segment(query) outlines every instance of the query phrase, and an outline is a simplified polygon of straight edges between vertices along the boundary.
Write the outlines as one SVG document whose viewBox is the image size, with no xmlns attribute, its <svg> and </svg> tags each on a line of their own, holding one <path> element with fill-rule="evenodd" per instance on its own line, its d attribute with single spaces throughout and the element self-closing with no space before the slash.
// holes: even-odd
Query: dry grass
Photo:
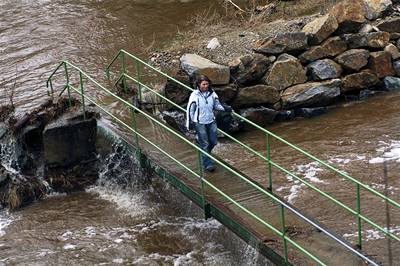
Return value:
<svg viewBox="0 0 400 266">
<path fill-rule="evenodd" d="M 342 0 L 295 0 L 291 1 L 277 0 L 249 0 L 242 4 L 239 9 L 226 0 L 217 0 L 219 8 L 211 7 L 195 15 L 188 23 L 190 26 L 188 31 L 182 32 L 178 29 L 178 33 L 174 41 L 167 46 L 161 49 L 169 52 L 178 51 L 195 51 L 197 46 L 205 39 L 209 39 L 226 35 L 235 36 L 242 32 L 248 31 L 260 33 L 262 35 L 265 29 L 269 28 L 269 23 L 276 21 L 286 21 L 301 17 L 317 14 L 324 14 L 335 4 Z M 234 3 L 239 1 L 232 0 Z"/>
</svg>

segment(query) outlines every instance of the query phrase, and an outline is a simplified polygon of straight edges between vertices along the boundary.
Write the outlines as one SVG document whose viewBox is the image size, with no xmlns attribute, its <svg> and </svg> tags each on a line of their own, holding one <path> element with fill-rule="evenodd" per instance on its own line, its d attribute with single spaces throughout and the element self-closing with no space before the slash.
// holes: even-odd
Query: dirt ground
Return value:
<svg viewBox="0 0 400 266">
<path fill-rule="evenodd" d="M 279 33 L 299 31 L 307 23 L 317 17 L 326 13 L 339 0 L 305 0 L 279 1 L 262 1 L 263 5 L 248 7 L 242 12 L 232 7 L 227 7 L 224 13 L 208 10 L 198 15 L 188 22 L 190 26 L 191 30 L 181 33 L 180 31 L 171 43 L 151 53 L 148 62 L 166 71 L 179 68 L 179 58 L 185 53 L 196 53 L 217 63 L 226 65 L 231 61 L 246 54 L 253 53 L 252 48 L 254 42 L 259 39 L 275 35 Z M 207 48 L 207 45 L 213 37 L 217 38 L 221 46 L 212 50 Z"/>
</svg>

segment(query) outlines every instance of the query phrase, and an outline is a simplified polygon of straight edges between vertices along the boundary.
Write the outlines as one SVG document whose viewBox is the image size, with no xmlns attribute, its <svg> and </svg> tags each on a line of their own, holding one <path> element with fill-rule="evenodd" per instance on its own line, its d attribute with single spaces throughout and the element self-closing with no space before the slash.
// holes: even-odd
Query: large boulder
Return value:
<svg viewBox="0 0 400 266">
<path fill-rule="evenodd" d="M 278 113 L 278 111 L 261 106 L 259 107 L 243 109 L 240 110 L 240 115 L 253 122 L 263 127 L 269 124 L 273 123 L 275 118 Z M 252 127 L 247 124 L 245 125 L 249 127 Z"/>
<path fill-rule="evenodd" d="M 372 87 L 378 83 L 379 81 L 377 75 L 370 70 L 365 70 L 361 72 L 353 74 L 347 76 L 342 79 L 342 91 L 343 93 L 355 91 L 360 91 L 360 90 Z"/>
<path fill-rule="evenodd" d="M 164 93 L 167 98 L 171 100 L 177 104 L 181 104 L 187 101 L 190 95 L 191 91 L 179 84 L 172 80 L 168 79 L 165 84 L 164 89 Z M 191 83 L 189 77 L 184 71 L 180 70 L 173 75 L 174 79 L 175 79 L 184 84 L 187 86 L 191 87 Z"/>
<path fill-rule="evenodd" d="M 334 79 L 329 81 L 319 82 L 312 82 L 293 86 L 286 89 L 283 93 L 281 97 L 283 105 L 283 108 L 288 109 L 298 107 L 313 107 L 324 106 L 329 104 L 335 100 L 340 94 L 340 89 L 341 83 L 340 79 Z"/>
<path fill-rule="evenodd" d="M 73 165 L 83 160 L 92 159 L 96 157 L 96 148 L 95 146 L 97 130 L 97 123 L 95 118 L 87 119 L 83 119 L 79 111 L 78 113 L 67 113 L 55 121 L 47 125 L 44 130 L 43 133 L 44 159 L 47 166 L 63 167 Z"/>
<path fill-rule="evenodd" d="M 394 18 L 390 18 L 378 23 L 377 25 L 376 25 L 379 30 L 391 33 L 399 33 L 400 31 L 400 17 L 396 17 Z"/>
<path fill-rule="evenodd" d="M 274 87 L 278 89 L 278 90 L 282 90 L 288 87 L 296 84 L 303 83 L 307 80 L 306 69 L 302 65 L 299 60 L 295 57 L 287 54 L 283 54 L 278 57 L 277 61 L 273 64 L 263 79 L 263 83 Z"/>
<path fill-rule="evenodd" d="M 231 74 L 231 79 L 236 82 L 244 86 L 248 86 L 256 84 L 263 76 L 266 72 L 271 63 L 275 60 L 274 56 L 267 57 L 263 55 L 257 54 L 252 55 L 246 55 L 236 59 L 229 63 Z"/>
<path fill-rule="evenodd" d="M 310 22 L 303 27 L 302 32 L 304 32 L 309 35 L 310 35 L 309 40 L 312 45 L 318 44 L 325 40 L 326 39 L 334 32 L 335 32 L 338 27 L 338 24 L 335 17 L 330 14 L 327 14 Z"/>
<path fill-rule="evenodd" d="M 345 68 L 349 70 L 356 71 L 360 70 L 362 68 L 368 64 L 369 53 L 368 50 L 360 49 L 352 49 L 343 53 L 335 58 L 336 63 L 337 62 Z"/>
<path fill-rule="evenodd" d="M 214 85 L 225 85 L 229 83 L 230 79 L 230 70 L 228 66 L 217 64 L 211 61 L 196 54 L 184 54 L 180 59 L 181 67 L 189 76 L 194 77 L 198 75 L 204 75 L 208 76 Z"/>
<path fill-rule="evenodd" d="M 384 48 L 389 43 L 390 39 L 390 34 L 387 32 L 380 31 L 382 32 L 359 33 L 353 34 L 344 34 L 342 37 L 343 39 L 347 44 L 349 48 L 360 48 L 364 47 L 377 48 Z"/>
<path fill-rule="evenodd" d="M 327 107 L 316 107 L 312 108 L 300 108 L 295 110 L 295 115 L 298 117 L 310 118 L 314 117 L 327 113 L 328 109 Z"/>
<path fill-rule="evenodd" d="M 339 25 L 337 32 L 340 33 L 346 33 L 357 32 L 365 21 L 366 21 L 365 16 L 365 9 L 364 5 L 363 0 L 346 0 L 337 4 L 332 8 L 330 12 L 336 19 Z"/>
<path fill-rule="evenodd" d="M 232 106 L 236 107 L 240 107 L 260 105 L 265 105 L 263 104 L 271 105 L 279 101 L 280 98 L 278 90 L 274 87 L 266 85 L 256 85 L 249 87 L 239 88 L 238 93 L 235 99 L 232 103 Z"/>
<path fill-rule="evenodd" d="M 319 46 L 316 46 L 312 47 L 307 51 L 303 53 L 299 56 L 299 59 L 304 63 L 311 62 L 320 59 L 332 57 L 342 53 L 347 50 L 347 44 L 339 37 L 333 37 L 328 39 Z"/>
<path fill-rule="evenodd" d="M 270 37 L 265 39 L 259 40 L 254 44 L 253 48 L 255 52 L 257 52 L 269 55 L 275 55 L 283 53 L 297 53 L 306 50 L 308 47 L 308 38 L 305 32 L 295 32 L 293 33 L 287 33 L 279 34 L 273 37 Z"/>
<path fill-rule="evenodd" d="M 387 53 L 391 54 L 393 60 L 395 60 L 399 58 L 400 57 L 400 53 L 398 48 L 394 45 L 392 44 L 387 45 L 384 49 L 384 51 L 389 52 Z"/>
<path fill-rule="evenodd" d="M 220 101 L 223 102 L 229 102 L 233 100 L 237 94 L 238 89 L 238 85 L 234 83 L 230 83 L 230 84 L 223 86 L 214 86 L 213 88 L 216 93 L 218 96 Z"/>
<path fill-rule="evenodd" d="M 307 69 L 309 74 L 313 80 L 321 80 L 332 79 L 340 77 L 342 70 L 341 66 L 332 60 L 330 59 L 325 59 L 321 60 L 318 60 L 311 63 L 307 66 Z"/>
<path fill-rule="evenodd" d="M 383 79 L 384 85 L 385 90 L 391 91 L 396 90 L 400 90 L 400 78 L 396 77 L 388 76 Z"/>
<path fill-rule="evenodd" d="M 373 72 L 377 74 L 378 78 L 381 78 L 385 76 L 391 76 L 395 75 L 392 63 L 392 59 L 390 53 L 383 51 L 377 51 L 379 52 L 374 52 L 370 53 L 370 56 L 368 66 Z"/>
<path fill-rule="evenodd" d="M 397 77 L 400 77 L 400 61 L 397 61 L 393 62 L 393 68 Z"/>
<path fill-rule="evenodd" d="M 366 11 L 365 17 L 370 20 L 374 20 L 382 16 L 392 5 L 392 1 L 390 0 L 364 0 L 365 6 L 365 13 Z"/>
</svg>

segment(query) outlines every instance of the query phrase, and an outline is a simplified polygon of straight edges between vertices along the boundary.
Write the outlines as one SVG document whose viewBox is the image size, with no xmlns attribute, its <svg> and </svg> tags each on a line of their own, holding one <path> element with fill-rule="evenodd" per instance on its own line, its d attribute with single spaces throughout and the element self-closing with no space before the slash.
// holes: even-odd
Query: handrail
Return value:
<svg viewBox="0 0 400 266">
<path fill-rule="evenodd" d="M 360 187 L 364 188 L 364 189 L 394 206 L 400 209 L 400 204 L 388 197 L 371 188 L 365 184 L 325 162 L 269 131 L 263 128 L 251 121 L 234 112 L 232 114 L 245 122 L 264 132 L 268 136 L 272 136 L 288 146 L 298 151 L 309 158 L 323 165 L 335 173 L 338 174 L 356 184 L 357 200 L 357 212 L 328 194 L 320 190 L 314 186 L 271 160 L 269 156 L 269 141 L 267 137 L 268 156 L 266 157 L 247 145 L 220 129 L 218 131 L 268 163 L 269 165 L 274 167 L 295 178 L 310 188 L 332 201 L 336 204 L 348 211 L 353 215 L 357 217 L 358 235 L 358 244 L 361 249 L 362 245 L 362 240 L 361 221 L 364 221 L 371 225 L 388 236 L 400 242 L 400 238 L 393 234 L 387 229 L 387 230 L 379 226 L 361 214 L 361 204 Z M 119 56 L 123 56 L 125 63 L 125 55 L 142 64 L 164 77 L 193 92 L 193 89 L 181 82 L 154 67 L 135 56 L 121 49 L 110 64 L 106 68 L 107 77 L 109 77 L 110 70 L 113 65 Z M 138 79 L 136 79 L 127 74 L 124 66 L 123 68 L 119 80 L 127 78 L 133 81 L 141 87 L 143 87 L 151 91 L 169 103 L 181 110 L 186 111 L 183 108 L 159 93 L 145 85 Z M 270 175 L 270 188 L 272 192 L 272 179 Z"/>
<path fill-rule="evenodd" d="M 353 253 L 372 264 L 377 266 L 377 264 L 346 243 L 325 230 L 314 222 L 310 223 L 310 220 L 286 203 L 275 196 L 270 192 L 260 187 L 253 182 L 242 175 L 235 170 L 227 166 L 218 159 L 203 150 L 184 137 L 165 125 L 164 124 L 115 94 L 104 87 L 84 72 L 79 68 L 65 61 L 61 62 L 66 66 L 72 67 L 79 72 L 80 77 L 84 76 L 89 81 L 93 83 L 98 88 L 104 91 L 109 95 L 121 102 L 132 110 L 141 114 L 145 117 L 153 122 L 193 148 L 200 154 L 204 154 L 213 160 L 218 164 L 240 179 L 264 194 L 282 207 L 283 209 L 286 208 L 293 212 L 294 214 L 323 232 L 329 237 L 338 242 Z M 266 222 L 242 205 L 227 195 L 202 176 L 196 173 L 171 155 L 170 155 L 137 131 L 137 130 L 131 127 L 98 104 L 83 92 L 83 79 L 80 78 L 80 90 L 74 87 L 67 82 L 66 86 L 82 96 L 81 97 L 86 99 L 97 106 L 113 118 L 126 127 L 137 136 L 144 140 L 150 144 L 184 168 L 197 177 L 203 182 L 213 189 L 219 194 L 230 201 L 235 205 L 271 230 L 282 238 L 285 244 L 285 258 L 287 261 L 287 253 L 286 242 L 290 243 L 295 247 L 320 265 L 326 265 L 294 241 L 287 237 L 284 228 L 282 232 Z M 284 222 L 283 223 L 283 227 L 285 228 Z"/>
<path fill-rule="evenodd" d="M 228 134 L 219 128 L 217 131 L 222 133 L 229 138 L 253 153 L 260 158 L 269 163 L 276 168 L 289 175 L 307 186 L 346 210 L 355 216 L 366 222 L 374 227 L 383 233 L 396 240 L 400 241 L 399 237 L 387 230 L 378 226 L 372 221 L 351 208 L 347 205 L 340 201 L 336 199 L 327 193 L 319 189 L 307 181 L 296 175 L 272 160 L 267 158 L 249 146 L 233 137 Z M 137 83 L 141 86 L 152 92 L 164 100 L 173 105 L 177 108 L 181 110 L 185 111 L 185 109 L 156 91 L 134 78 L 127 74 L 122 74 L 127 78 Z"/>
<path fill-rule="evenodd" d="M 233 115 L 247 123 L 253 126 L 259 130 L 273 137 L 292 148 L 302 153 L 308 157 L 318 162 L 327 167 L 331 170 L 339 174 L 355 183 L 359 185 L 370 192 L 383 199 L 386 200 L 393 205 L 400 208 L 400 204 L 375 190 L 371 188 L 367 185 L 352 177 L 346 173 L 337 169 L 329 164 L 319 159 L 311 154 L 292 144 L 275 134 L 271 132 L 242 116 L 234 112 L 233 111 Z M 115 57 L 113 61 L 108 65 L 106 69 L 106 73 L 109 73 L 112 66 L 120 54 L 125 54 L 149 68 L 168 79 L 193 92 L 193 89 L 185 84 L 166 74 L 137 57 L 122 49 L 121 49 Z"/>
</svg>

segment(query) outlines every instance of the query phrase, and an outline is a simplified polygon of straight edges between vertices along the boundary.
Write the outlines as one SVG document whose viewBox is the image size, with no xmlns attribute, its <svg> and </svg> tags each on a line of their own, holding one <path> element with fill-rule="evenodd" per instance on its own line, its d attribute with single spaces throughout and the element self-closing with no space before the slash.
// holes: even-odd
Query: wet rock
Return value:
<svg viewBox="0 0 400 266">
<path fill-rule="evenodd" d="M 295 118 L 296 116 L 296 114 L 294 110 L 282 110 L 277 113 L 274 119 L 274 122 L 281 122 L 290 120 Z"/>
<path fill-rule="evenodd" d="M 368 50 L 362 49 L 351 49 L 341 54 L 335 58 L 336 63 L 337 62 L 345 68 L 349 70 L 356 71 L 360 70 L 362 68 L 368 64 L 369 53 Z"/>
<path fill-rule="evenodd" d="M 230 84 L 223 86 L 217 86 L 213 87 L 214 90 L 218 96 L 220 101 L 224 103 L 225 102 L 230 102 L 234 99 L 237 94 L 238 89 L 238 85 L 234 83 L 230 83 Z"/>
<path fill-rule="evenodd" d="M 333 57 L 346 51 L 347 50 L 347 46 L 345 42 L 339 37 L 333 37 L 328 39 L 319 46 L 315 46 L 310 48 L 310 49 L 299 56 L 299 58 L 303 63 L 310 62 L 320 59 L 324 58 Z"/>
<path fill-rule="evenodd" d="M 181 67 L 189 76 L 194 77 L 198 75 L 204 75 L 208 76 L 214 85 L 225 85 L 229 83 L 230 77 L 230 72 L 229 67 L 217 64 L 207 59 L 195 54 L 184 54 L 180 59 Z"/>
<path fill-rule="evenodd" d="M 388 91 L 400 90 L 400 78 L 396 77 L 388 76 L 386 78 L 385 76 L 383 80 L 384 84 L 384 89 Z"/>
<path fill-rule="evenodd" d="M 170 126 L 176 130 L 181 132 L 185 134 L 187 133 L 186 122 L 186 114 L 180 111 L 165 111 L 161 113 L 162 119 Z"/>
<path fill-rule="evenodd" d="M 400 33 L 394 32 L 395 33 L 390 33 L 390 40 L 393 41 L 397 41 L 400 37 Z"/>
<path fill-rule="evenodd" d="M 338 33 L 348 33 L 357 32 L 361 28 L 362 24 L 366 21 L 365 16 L 365 10 L 363 0 L 346 0 L 337 4 L 331 9 L 330 13 L 335 17 L 337 21 L 339 26 L 337 32 Z"/>
<path fill-rule="evenodd" d="M 94 158 L 96 153 L 95 143 L 97 130 L 96 124 L 96 119 L 93 118 L 84 120 L 80 112 L 76 112 L 72 113 L 68 113 L 46 126 L 43 132 L 44 156 L 45 164 L 50 167 L 63 167 L 75 164 L 83 160 L 86 160 Z"/>
<path fill-rule="evenodd" d="M 309 118 L 315 117 L 323 114 L 327 113 L 328 110 L 327 107 L 317 107 L 313 108 L 304 108 L 296 109 L 295 112 L 296 116 L 300 117 Z"/>
<path fill-rule="evenodd" d="M 243 121 L 234 116 L 230 113 L 226 112 L 217 112 L 216 115 L 216 119 L 219 130 L 220 129 L 225 132 L 229 134 L 229 135 L 234 134 L 243 130 L 245 126 Z M 224 134 L 221 134 L 221 137 L 224 137 Z"/>
<path fill-rule="evenodd" d="M 400 58 L 400 54 L 399 50 L 395 45 L 391 44 L 390 44 L 385 47 L 384 51 L 389 53 L 390 55 L 391 53 L 392 59 L 395 59 L 393 60 Z"/>
<path fill-rule="evenodd" d="M 283 93 L 281 97 L 284 109 L 290 109 L 296 107 L 314 107 L 327 105 L 333 102 L 340 94 L 340 89 L 341 83 L 340 79 L 334 79 L 329 81 L 319 82 L 312 82 L 293 86 L 286 89 Z"/>
<path fill-rule="evenodd" d="M 349 48 L 361 48 L 365 47 L 376 48 L 384 48 L 389 43 L 390 39 L 390 34 L 387 32 L 380 31 L 382 32 L 359 33 L 353 34 L 346 34 L 342 35 L 342 39 L 346 42 Z"/>
<path fill-rule="evenodd" d="M 400 77 L 400 61 L 397 61 L 393 62 L 393 68 L 397 77 Z"/>
<path fill-rule="evenodd" d="M 310 22 L 303 27 L 302 32 L 306 32 L 305 33 L 310 35 L 309 40 L 312 45 L 318 44 L 325 40 L 326 39 L 334 32 L 335 32 L 338 27 L 338 24 L 335 17 L 330 14 L 327 14 Z"/>
<path fill-rule="evenodd" d="M 380 17 L 382 17 L 385 12 L 390 9 L 392 5 L 392 1 L 390 0 L 364 0 L 366 14 L 365 12 L 365 17 L 370 20 L 374 20 Z"/>
<path fill-rule="evenodd" d="M 277 61 L 273 63 L 273 64 L 263 79 L 263 83 L 274 87 L 278 89 L 278 90 L 282 90 L 290 86 L 301 83 L 305 82 L 307 80 L 306 69 L 302 65 L 299 60 L 295 57 L 287 54 L 283 54 L 278 57 Z"/>
<path fill-rule="evenodd" d="M 263 127 L 268 125 L 269 124 L 273 123 L 275 117 L 278 113 L 277 111 L 261 106 L 259 107 L 243 109 L 240 110 L 240 115 L 259 125 Z M 253 127 L 247 124 L 246 124 L 247 129 Z"/>
<path fill-rule="evenodd" d="M 374 52 L 370 53 L 370 56 L 368 66 L 373 72 L 377 74 L 378 78 L 380 78 L 386 76 L 392 76 L 394 75 L 394 71 L 392 63 L 392 59 L 390 53 L 384 51 L 380 51 L 378 52 Z"/>
<path fill-rule="evenodd" d="M 322 60 L 318 60 L 311 63 L 307 66 L 308 72 L 309 74 L 312 78 L 312 80 L 323 80 L 337 78 L 341 76 L 342 70 L 341 66 L 332 60 L 328 59 L 324 59 Z"/>
<path fill-rule="evenodd" d="M 359 31 L 361 33 L 369 33 L 374 31 L 374 27 L 372 25 L 368 24 L 364 24 Z"/>
<path fill-rule="evenodd" d="M 273 104 L 279 101 L 280 96 L 278 90 L 274 87 L 266 85 L 257 85 L 249 87 L 239 88 L 238 93 L 235 99 L 232 103 L 232 106 L 237 107 L 253 106 L 257 105 L 268 104 Z"/>
<path fill-rule="evenodd" d="M 173 81 L 168 79 L 164 87 L 164 92 L 166 97 L 171 100 L 177 104 L 181 104 L 188 101 L 191 91 L 184 87 L 185 86 L 180 85 Z M 191 83 L 189 77 L 184 71 L 180 70 L 178 71 L 171 76 L 175 78 L 175 79 L 188 86 L 191 87 Z"/>
<path fill-rule="evenodd" d="M 244 86 L 248 86 L 256 84 L 263 76 L 272 62 L 276 60 L 274 56 L 267 57 L 263 55 L 255 54 L 253 55 L 246 55 L 236 59 L 230 63 L 231 79 L 236 82 Z"/>
<path fill-rule="evenodd" d="M 359 94 L 359 99 L 357 100 L 365 100 L 375 95 L 376 93 L 377 92 L 372 90 L 366 89 L 365 90 L 361 90 Z"/>
<path fill-rule="evenodd" d="M 297 53 L 306 50 L 308 46 L 308 39 L 307 35 L 303 32 L 296 32 L 292 33 L 287 33 L 279 34 L 276 36 L 267 38 L 262 40 L 258 40 L 255 44 L 253 48 L 255 52 L 261 53 L 269 55 L 277 55 L 283 53 Z"/>
<path fill-rule="evenodd" d="M 376 74 L 369 70 L 364 70 L 364 71 L 346 76 L 342 79 L 342 92 L 346 93 L 347 92 L 355 91 L 367 88 L 372 87 L 377 84 L 379 80 Z"/>
<path fill-rule="evenodd" d="M 379 30 L 391 33 L 399 33 L 400 31 L 400 17 L 397 17 L 393 18 L 385 19 L 384 21 L 380 22 L 376 25 Z"/>
</svg>

